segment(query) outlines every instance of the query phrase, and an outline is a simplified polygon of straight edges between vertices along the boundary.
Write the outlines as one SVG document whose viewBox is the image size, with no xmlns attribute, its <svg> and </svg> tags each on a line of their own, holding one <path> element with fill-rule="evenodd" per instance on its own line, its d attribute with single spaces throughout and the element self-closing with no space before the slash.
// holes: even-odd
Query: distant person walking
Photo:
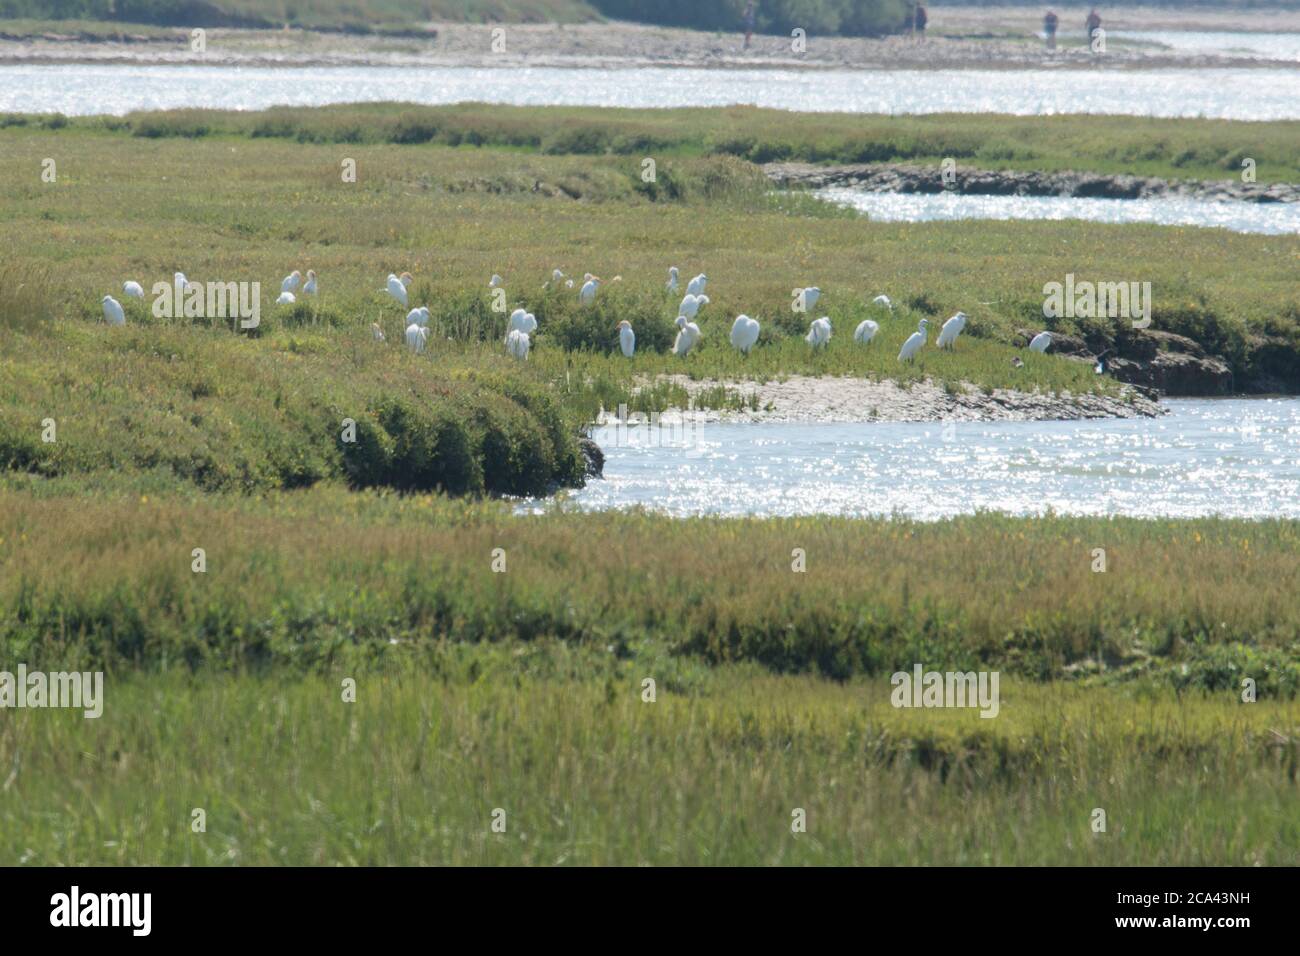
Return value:
<svg viewBox="0 0 1300 956">
<path fill-rule="evenodd" d="M 913 20 L 913 27 L 915 35 L 922 40 L 924 39 L 926 25 L 928 21 L 928 16 L 924 7 L 921 3 L 917 3 L 914 9 Z"/>
<path fill-rule="evenodd" d="M 1044 29 L 1046 45 L 1047 49 L 1052 50 L 1056 49 L 1056 34 L 1058 26 L 1059 18 L 1053 11 L 1049 10 L 1044 19 Z"/>
<path fill-rule="evenodd" d="M 752 34 L 755 26 L 755 4 L 754 0 L 747 0 L 743 15 L 745 30 L 744 50 L 748 50 L 750 46 Z"/>
<path fill-rule="evenodd" d="M 1091 45 L 1096 39 L 1096 35 L 1101 28 L 1101 19 L 1095 8 L 1092 8 L 1086 19 L 1086 34 Z"/>
</svg>

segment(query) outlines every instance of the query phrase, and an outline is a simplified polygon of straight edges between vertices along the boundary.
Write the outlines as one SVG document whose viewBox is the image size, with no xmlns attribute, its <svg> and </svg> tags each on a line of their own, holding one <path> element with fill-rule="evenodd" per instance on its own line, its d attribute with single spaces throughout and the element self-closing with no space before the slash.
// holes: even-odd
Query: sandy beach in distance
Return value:
<svg viewBox="0 0 1300 956">
<path fill-rule="evenodd" d="M 1129 400 L 1097 395 L 1054 394 L 997 389 L 988 394 L 970 385 L 950 391 L 929 379 L 906 386 L 895 381 L 835 376 L 818 377 L 795 375 L 762 382 L 695 379 L 679 374 L 658 377 L 657 382 L 670 382 L 685 388 L 692 397 L 720 386 L 745 398 L 756 397 L 757 410 L 720 410 L 665 411 L 660 417 L 662 421 L 844 423 L 880 421 L 1035 421 L 1149 417 L 1163 415 L 1168 409 L 1134 391 Z M 608 410 L 597 424 L 611 423 L 617 419 L 617 410 Z"/>
<path fill-rule="evenodd" d="M 6 31 L 0 22 L 0 63 L 102 63 L 279 66 L 499 66 L 522 62 L 534 66 L 614 67 L 655 65 L 724 68 L 780 67 L 785 68 L 1018 68 L 1053 65 L 1119 67 L 1295 66 L 1294 62 L 1185 52 L 1123 39 L 1124 31 L 1188 30 L 1266 32 L 1300 32 L 1300 11 L 1210 10 L 1189 13 L 1165 9 L 1102 10 L 1105 28 L 1113 32 L 1105 56 L 1094 56 L 1083 43 L 1084 7 L 1056 7 L 1062 25 L 1058 50 L 1049 53 L 1037 37 L 1044 8 L 935 7 L 931 9 L 929 34 L 923 43 L 908 35 L 875 39 L 809 36 L 806 52 L 795 54 L 789 37 L 756 35 L 748 52 L 739 33 L 717 33 L 616 22 L 580 24 L 506 24 L 504 52 L 491 52 L 492 25 L 429 23 L 427 36 L 378 36 L 295 30 L 208 29 L 204 54 L 192 53 L 188 28 L 122 28 L 121 33 L 94 36 L 56 28 L 24 32 Z"/>
</svg>

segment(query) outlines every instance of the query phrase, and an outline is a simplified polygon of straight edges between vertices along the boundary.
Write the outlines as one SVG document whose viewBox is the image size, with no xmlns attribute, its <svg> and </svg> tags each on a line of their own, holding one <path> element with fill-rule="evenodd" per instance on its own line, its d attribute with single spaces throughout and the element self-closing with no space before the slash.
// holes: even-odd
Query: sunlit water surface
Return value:
<svg viewBox="0 0 1300 956">
<path fill-rule="evenodd" d="M 134 110 L 185 108 L 261 109 L 276 105 L 312 106 L 345 102 L 392 101 L 439 104 L 469 101 L 531 105 L 588 105 L 630 107 L 675 107 L 749 104 L 790 110 L 879 113 L 982 112 L 1028 115 L 1086 112 L 1169 117 L 1198 116 L 1246 120 L 1300 119 L 1300 69 L 1237 69 L 1088 70 L 1076 69 L 990 70 L 855 70 L 711 69 L 660 67 L 605 69 L 550 67 L 397 67 L 363 66 L 283 68 L 212 66 L 0 65 L 0 112 L 60 112 L 68 115 L 121 114 Z"/>
<path fill-rule="evenodd" d="M 1112 223 L 1147 223 L 1225 228 L 1236 232 L 1273 234 L 1300 233 L 1300 203 L 1254 203 L 1238 201 L 1212 201 L 1180 198 L 1116 199 L 1057 197 L 964 195 L 956 193 L 930 194 L 877 193 L 848 188 L 830 188 L 817 191 L 820 198 L 865 212 L 872 220 L 911 222 L 970 219 L 1019 220 L 1057 220 L 1074 219 Z"/>
<path fill-rule="evenodd" d="M 607 455 L 603 477 L 570 495 L 570 502 L 594 510 L 640 506 L 674 515 L 905 515 L 927 521 L 984 509 L 1024 515 L 1047 511 L 1079 515 L 1285 517 L 1300 518 L 1300 399 L 1169 400 L 1170 415 L 1157 419 L 1017 423 L 707 424 L 685 429 L 652 431 L 648 426 L 599 428 L 592 435 Z M 525 502 L 521 512 L 546 507 L 538 502 Z"/>
</svg>

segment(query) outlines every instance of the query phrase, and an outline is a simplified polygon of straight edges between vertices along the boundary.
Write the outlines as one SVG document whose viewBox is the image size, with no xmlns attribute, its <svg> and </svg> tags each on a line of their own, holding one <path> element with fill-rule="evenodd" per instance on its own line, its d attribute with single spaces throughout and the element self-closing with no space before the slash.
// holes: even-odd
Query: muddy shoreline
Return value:
<svg viewBox="0 0 1300 956">
<path fill-rule="evenodd" d="M 685 375 L 667 375 L 654 380 L 682 386 L 692 397 L 719 386 L 757 400 L 758 410 L 670 410 L 659 415 L 662 422 L 755 422 L 820 423 L 979 421 L 1063 421 L 1114 418 L 1157 417 L 1166 413 L 1167 408 L 1135 391 L 1127 391 L 1123 397 L 1038 393 L 998 388 L 988 393 L 970 384 L 949 389 L 928 379 L 906 387 L 894 381 L 831 376 L 817 377 L 795 375 L 765 382 L 749 381 L 694 380 Z M 616 411 L 608 411 L 596 424 L 611 424 L 618 420 Z"/>
<path fill-rule="evenodd" d="M 794 53 L 789 37 L 756 35 L 746 51 L 740 33 L 701 31 L 618 22 L 571 24 L 496 24 L 430 23 L 394 34 L 349 33 L 335 30 L 206 28 L 206 52 L 191 52 L 189 27 L 151 28 L 106 24 L 102 32 L 60 30 L 57 23 L 29 32 L 0 29 L 0 64 L 54 64 L 59 63 L 260 66 L 546 66 L 601 67 L 664 66 L 719 68 L 845 69 L 1076 68 L 1297 67 L 1293 61 L 1177 51 L 1149 42 L 1123 41 L 1123 30 L 1189 29 L 1300 31 L 1300 11 L 1233 11 L 1201 18 L 1206 21 L 1171 27 L 1168 10 L 1118 11 L 1105 22 L 1115 37 L 1104 55 L 1094 55 L 1083 43 L 1082 30 L 1061 29 L 1059 49 L 1049 52 L 1036 37 L 1039 11 L 951 8 L 931 13 L 931 34 L 923 43 L 907 35 L 878 38 L 809 36 L 806 52 Z M 492 31 L 503 27 L 505 49 L 492 52 Z M 1073 9 L 1061 8 L 1062 24 L 1073 24 Z"/>
<path fill-rule="evenodd" d="M 972 195 L 1004 195 L 1123 199 L 1184 198 L 1254 202 L 1300 202 L 1300 184 L 1288 183 L 1259 184 L 1228 180 L 1218 181 L 1174 180 L 1118 174 L 1114 175 L 1068 171 L 1043 172 L 1039 171 L 987 170 L 957 165 L 950 180 L 945 182 L 943 170 L 937 165 L 895 164 L 859 164 L 823 166 L 808 163 L 786 162 L 765 164 L 764 172 L 773 183 L 783 188 L 800 187 L 812 188 L 843 187 L 866 191 L 929 194 L 949 192 Z"/>
</svg>

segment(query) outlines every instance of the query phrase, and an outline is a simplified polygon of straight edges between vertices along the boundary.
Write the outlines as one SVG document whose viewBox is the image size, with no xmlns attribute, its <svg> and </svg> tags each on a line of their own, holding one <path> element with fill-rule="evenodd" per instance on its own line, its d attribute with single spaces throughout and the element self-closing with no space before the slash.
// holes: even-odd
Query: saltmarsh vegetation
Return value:
<svg viewBox="0 0 1300 956">
<path fill-rule="evenodd" d="M 669 519 L 641 513 L 516 515 L 490 493 L 535 494 L 576 479 L 578 431 L 602 405 L 652 409 L 684 400 L 680 387 L 636 388 L 664 371 L 740 381 L 807 371 L 1078 391 L 1111 388 L 1086 365 L 1043 355 L 1011 368 L 1013 329 L 1041 322 L 1042 283 L 1077 276 L 1153 281 L 1156 327 L 1188 332 L 1248 370 L 1262 339 L 1296 342 L 1295 238 L 1062 223 L 876 224 L 769 190 L 745 159 L 667 149 L 653 190 L 640 180 L 640 152 L 527 143 L 459 148 L 422 133 L 405 146 L 251 132 L 258 115 L 192 136 L 130 135 L 97 121 L 11 123 L 0 135 L 6 156 L 32 176 L 0 185 L 0 664 L 107 669 L 105 717 L 9 710 L 0 721 L 0 861 L 39 863 L 720 862 L 1295 863 L 1300 529 L 1295 521 L 1143 521 L 983 515 L 930 524 L 880 519 Z M 125 329 L 104 327 L 97 302 L 126 280 L 262 281 L 311 267 L 322 276 L 319 299 L 264 313 L 254 335 L 217 320 L 161 320 L 131 299 Z M 1005 673 L 999 716 L 890 709 L 888 673 L 915 665 Z M 711 276 L 702 343 L 684 363 L 664 354 L 676 309 L 661 288 L 669 265 Z M 893 355 L 919 317 L 973 316 L 958 348 L 900 374 Z M 486 282 L 494 271 L 541 323 L 529 363 L 507 360 Z M 400 347 L 401 310 L 380 291 L 385 274 L 412 271 L 412 304 L 429 304 L 433 334 L 425 356 Z M 837 332 L 825 354 L 809 354 L 790 290 L 817 283 Z M 612 276 L 591 310 L 543 284 L 553 268 Z M 764 341 L 746 360 L 725 345 L 730 318 L 743 311 L 764 321 Z M 640 347 L 632 361 L 616 354 L 616 321 L 631 317 Z M 880 341 L 854 349 L 851 325 L 868 314 L 882 322 Z M 809 811 L 808 839 L 789 834 L 791 808 Z M 864 305 L 882 291 L 898 303 L 892 319 Z M 187 829 L 195 804 L 209 811 L 207 834 Z M 344 417 L 358 422 L 356 447 L 339 441 Z M 508 810 L 507 834 L 490 833 L 493 808 Z M 1110 815 L 1107 835 L 1088 828 L 1097 806 Z M 58 161 L 57 182 L 39 181 L 42 158 Z M 343 678 L 359 681 L 355 704 L 339 698 Z M 1242 679 L 1254 680 L 1259 702 L 1241 703 Z M 642 702 L 643 678 L 659 682 L 656 703 Z M 343 158 L 357 161 L 357 182 L 341 181 Z M 792 549 L 805 549 L 808 571 L 791 571 Z"/>
</svg>

